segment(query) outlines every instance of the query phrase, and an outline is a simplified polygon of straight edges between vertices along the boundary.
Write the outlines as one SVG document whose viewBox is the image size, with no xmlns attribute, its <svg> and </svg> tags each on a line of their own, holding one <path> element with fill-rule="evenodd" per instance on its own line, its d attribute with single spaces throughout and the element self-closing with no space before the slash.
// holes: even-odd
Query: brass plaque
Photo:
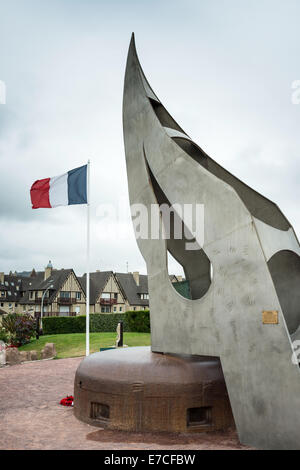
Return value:
<svg viewBox="0 0 300 470">
<path fill-rule="evenodd" d="M 277 324 L 279 323 L 278 318 L 278 311 L 263 311 L 263 315 L 262 313 L 263 319 L 263 324 Z"/>
</svg>

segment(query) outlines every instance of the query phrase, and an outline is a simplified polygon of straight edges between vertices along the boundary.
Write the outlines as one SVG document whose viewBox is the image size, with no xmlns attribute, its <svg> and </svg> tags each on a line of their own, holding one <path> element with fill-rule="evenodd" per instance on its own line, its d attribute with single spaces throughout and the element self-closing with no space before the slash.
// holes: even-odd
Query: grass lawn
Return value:
<svg viewBox="0 0 300 470">
<path fill-rule="evenodd" d="M 47 343 L 54 343 L 57 354 L 57 358 L 62 358 L 84 356 L 85 354 L 85 333 L 77 333 L 75 334 L 67 334 L 49 335 L 41 336 L 39 340 L 34 340 L 18 349 L 22 351 L 33 350 L 40 352 Z M 99 351 L 100 347 L 109 347 L 115 345 L 116 337 L 116 332 L 111 333 L 90 333 L 90 351 L 91 353 Z M 124 344 L 131 346 L 145 346 L 150 345 L 150 333 L 124 333 Z"/>
</svg>

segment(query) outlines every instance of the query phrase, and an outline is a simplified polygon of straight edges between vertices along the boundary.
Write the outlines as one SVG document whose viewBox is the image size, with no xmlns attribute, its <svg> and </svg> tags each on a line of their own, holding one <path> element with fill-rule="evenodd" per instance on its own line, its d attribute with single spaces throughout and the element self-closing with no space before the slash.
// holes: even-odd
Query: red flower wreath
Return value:
<svg viewBox="0 0 300 470">
<path fill-rule="evenodd" d="M 67 396 L 67 397 L 62 399 L 60 402 L 61 405 L 66 406 L 73 406 L 74 397 L 72 396 Z"/>
</svg>

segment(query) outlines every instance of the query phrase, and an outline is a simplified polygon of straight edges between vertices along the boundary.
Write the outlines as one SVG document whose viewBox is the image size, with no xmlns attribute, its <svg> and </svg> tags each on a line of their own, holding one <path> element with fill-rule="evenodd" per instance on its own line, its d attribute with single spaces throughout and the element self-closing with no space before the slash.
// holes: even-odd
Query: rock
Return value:
<svg viewBox="0 0 300 470">
<path fill-rule="evenodd" d="M 10 365 L 20 364 L 21 360 L 20 358 L 20 354 L 17 348 L 9 348 L 7 349 L 6 350 L 6 362 Z"/>
<path fill-rule="evenodd" d="M 44 348 L 41 352 L 41 358 L 44 359 L 52 358 L 52 357 L 56 356 L 56 352 L 54 343 L 46 343 L 45 347 Z"/>
<path fill-rule="evenodd" d="M 29 359 L 30 361 L 34 361 L 38 359 L 37 351 L 35 350 L 31 350 L 33 351 L 29 351 Z"/>
<path fill-rule="evenodd" d="M 21 351 L 19 352 L 20 360 L 21 362 L 30 361 L 30 351 Z"/>
<path fill-rule="evenodd" d="M 0 341 L 0 366 L 5 365 L 6 363 L 6 350 L 5 343 L 2 341 Z"/>
</svg>

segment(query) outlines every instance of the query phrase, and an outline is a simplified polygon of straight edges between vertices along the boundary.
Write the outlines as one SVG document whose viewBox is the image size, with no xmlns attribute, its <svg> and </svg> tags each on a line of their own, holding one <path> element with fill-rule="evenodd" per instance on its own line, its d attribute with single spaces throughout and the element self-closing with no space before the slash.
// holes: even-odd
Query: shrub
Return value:
<svg viewBox="0 0 300 470">
<path fill-rule="evenodd" d="M 90 315 L 90 332 L 115 332 L 118 324 L 121 321 L 123 321 L 123 331 L 126 332 L 132 331 L 128 328 L 126 313 L 121 314 L 94 314 Z"/>
<path fill-rule="evenodd" d="M 130 311 L 126 312 L 126 322 L 131 332 L 144 332 L 149 333 L 150 331 L 150 314 L 149 310 L 145 311 Z"/>
<path fill-rule="evenodd" d="M 22 345 L 28 343 L 35 332 L 36 326 L 35 319 L 28 314 L 21 315 L 15 314 L 9 314 L 4 316 L 2 320 L 2 326 L 4 330 L 9 337 L 10 342 L 15 345 Z"/>
<path fill-rule="evenodd" d="M 15 336 L 16 330 L 16 322 L 17 314 L 8 314 L 2 317 L 2 328 L 4 328 L 5 332 L 11 336 L 11 337 Z"/>
<path fill-rule="evenodd" d="M 77 333 L 81 333 L 85 332 L 86 318 L 85 316 L 78 316 L 74 317 L 43 317 L 43 332 L 45 335 L 60 334 Z"/>
<path fill-rule="evenodd" d="M 8 335 L 4 329 L 3 327 L 2 330 L 0 326 L 0 341 L 3 341 L 4 343 L 8 343 L 9 340 Z"/>
<path fill-rule="evenodd" d="M 130 312 L 115 314 L 90 314 L 90 332 L 115 332 L 119 321 L 123 321 L 123 332 L 150 332 L 150 316 L 149 311 L 128 311 Z M 43 317 L 43 333 L 46 335 L 59 334 L 82 333 L 86 332 L 86 316 L 69 317 Z"/>
<path fill-rule="evenodd" d="M 74 317 L 43 317 L 43 331 L 44 335 L 78 333 L 84 333 L 86 330 L 86 316 L 78 316 Z M 122 314 L 90 314 L 90 332 L 115 332 L 119 321 L 123 321 L 124 331 L 129 331 L 126 319 L 126 313 Z"/>
<path fill-rule="evenodd" d="M 27 314 L 25 315 L 17 315 L 16 324 L 16 333 L 15 331 L 16 342 L 21 345 L 29 343 L 31 338 L 35 333 L 36 329 L 36 321 L 31 315 Z"/>
</svg>

